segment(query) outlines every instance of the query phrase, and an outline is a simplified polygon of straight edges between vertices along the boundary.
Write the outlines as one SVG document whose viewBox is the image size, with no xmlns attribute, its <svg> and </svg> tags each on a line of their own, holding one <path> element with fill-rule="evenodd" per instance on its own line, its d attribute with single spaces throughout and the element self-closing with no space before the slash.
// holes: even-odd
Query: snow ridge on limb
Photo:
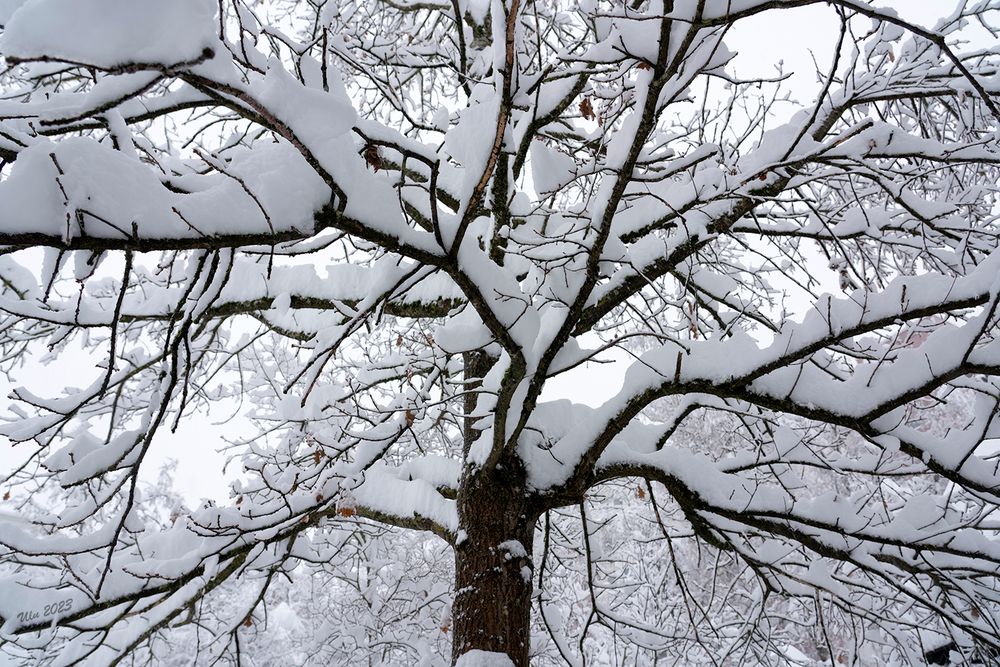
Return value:
<svg viewBox="0 0 1000 667">
<path fill-rule="evenodd" d="M 204 52 L 220 46 L 214 24 L 215 4 L 204 0 L 183 0 L 166 4 L 145 0 L 134 2 L 118 1 L 110 3 L 93 1 L 71 2 L 63 0 L 34 0 L 22 4 L 5 24 L 0 49 L 9 62 L 42 61 L 79 63 L 105 69 L 121 68 L 135 63 L 172 64 L 199 60 Z"/>
</svg>

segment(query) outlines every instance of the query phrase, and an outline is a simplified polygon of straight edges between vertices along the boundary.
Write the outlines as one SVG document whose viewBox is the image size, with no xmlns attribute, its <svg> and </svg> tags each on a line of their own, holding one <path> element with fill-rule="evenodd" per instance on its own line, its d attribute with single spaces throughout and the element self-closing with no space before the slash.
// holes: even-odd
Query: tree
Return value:
<svg viewBox="0 0 1000 667">
<path fill-rule="evenodd" d="M 865 0 L 464 1 L 15 0 L 0 4 L 3 101 L 0 105 L 0 261 L 3 365 L 11 378 L 33 353 L 54 365 L 86 353 L 95 366 L 82 385 L 41 396 L 17 388 L 5 436 L 34 445 L 6 480 L 7 513 L 0 532 L 6 571 L 0 606 L 5 641 L 62 663 L 117 664 L 137 654 L 165 660 L 163 638 L 191 631 L 204 655 L 239 664 L 248 633 L 266 622 L 271 591 L 297 563 L 331 568 L 360 589 L 367 542 L 386 526 L 434 534 L 423 573 L 443 572 L 434 551 L 446 543 L 454 554 L 452 593 L 412 586 L 413 628 L 443 627 L 455 661 L 503 653 L 519 667 L 533 655 L 576 664 L 606 636 L 640 662 L 787 662 L 788 609 L 811 613 L 814 658 L 841 662 L 878 654 L 916 662 L 931 635 L 985 651 L 1000 648 L 997 521 L 1000 463 L 982 443 L 999 436 L 997 319 L 1000 48 L 972 46 L 970 30 L 993 37 L 1000 1 L 968 1 L 927 29 Z M 143 499 L 139 470 L 158 436 L 199 412 L 251 419 L 257 432 L 229 447 L 242 469 L 230 503 L 156 518 Z M 723 38 L 753 16 L 813 5 L 828 7 L 833 38 L 816 101 L 777 121 L 790 104 L 780 70 L 772 79 L 739 79 Z M 634 354 L 620 391 L 597 407 L 545 398 L 547 385 L 614 347 Z M 416 661 L 412 644 L 388 642 L 384 657 Z M 531 642 L 531 614 L 552 640 Z M 351 659 L 332 639 L 325 659 Z M 621 506 L 623 528 L 601 533 Z M 943 409 L 956 427 L 933 428 Z M 824 279 L 844 293 L 821 294 Z"/>
</svg>

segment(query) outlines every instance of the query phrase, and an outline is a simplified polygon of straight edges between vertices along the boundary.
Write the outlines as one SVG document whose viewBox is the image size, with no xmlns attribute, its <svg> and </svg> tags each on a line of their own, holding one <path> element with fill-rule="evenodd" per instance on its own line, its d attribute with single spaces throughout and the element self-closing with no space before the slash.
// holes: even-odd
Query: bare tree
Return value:
<svg viewBox="0 0 1000 667">
<path fill-rule="evenodd" d="M 157 642 L 172 632 L 196 631 L 201 662 L 244 660 L 241 635 L 266 620 L 269 590 L 297 563 L 356 563 L 375 524 L 433 533 L 454 551 L 453 607 L 445 621 L 454 661 L 497 653 L 519 666 L 530 662 L 532 605 L 563 662 L 586 660 L 588 639 L 607 629 L 638 660 L 721 663 L 788 660 L 775 634 L 791 604 L 814 610 L 812 633 L 830 662 L 876 650 L 918 660 L 928 630 L 986 650 L 1000 648 L 997 519 L 1000 460 L 982 447 L 998 430 L 998 218 L 1000 49 L 972 47 L 970 30 L 996 43 L 997 0 L 969 0 L 927 29 L 865 0 L 451 1 L 16 0 L 2 4 L 0 171 L 0 347 L 9 376 L 33 353 L 52 363 L 52 396 L 16 389 L 4 435 L 31 450 L 7 478 L 0 538 L 7 570 L 0 606 L 4 641 L 61 663 L 117 664 L 138 654 L 164 659 Z M 139 469 L 158 436 L 198 411 L 253 420 L 255 434 L 227 445 L 243 468 L 230 502 L 156 520 L 144 508 Z M 782 80 L 738 78 L 723 40 L 747 18 L 812 5 L 828 7 L 832 28 L 816 101 L 792 110 Z M 634 353 L 621 390 L 596 408 L 543 397 L 547 383 L 614 348 Z M 608 552 L 633 543 L 635 556 L 676 586 L 629 590 Z M 609 507 L 644 507 L 642 525 L 601 535 Z M 77 389 L 57 371 L 64 356 L 93 358 L 93 374 Z M 563 609 L 580 623 L 558 623 L 551 612 L 570 581 L 586 581 L 585 596 Z M 725 434 L 700 444 L 692 424 L 714 413 Z M 242 593 L 213 608 L 210 594 L 236 585 Z M 405 613 L 439 613 L 437 594 Z M 578 577 L 559 576 L 573 556 L 583 563 Z M 933 427 L 946 405 L 955 428 Z M 405 662 L 405 642 L 384 649 Z M 843 293 L 821 293 L 824 278 Z"/>
</svg>

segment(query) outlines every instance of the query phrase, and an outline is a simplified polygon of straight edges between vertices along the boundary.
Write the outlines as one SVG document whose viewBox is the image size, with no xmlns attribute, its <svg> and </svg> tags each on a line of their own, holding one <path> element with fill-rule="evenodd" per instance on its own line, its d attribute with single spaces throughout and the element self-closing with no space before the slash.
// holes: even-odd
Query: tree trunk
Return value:
<svg viewBox="0 0 1000 667">
<path fill-rule="evenodd" d="M 532 582 L 532 541 L 536 517 L 527 507 L 523 472 L 500 464 L 492 473 L 467 474 L 458 498 L 460 525 L 465 531 L 455 548 L 456 584 L 453 611 L 453 661 L 468 651 L 476 649 L 507 654 L 517 667 L 527 667 L 530 647 L 530 617 Z"/>
</svg>

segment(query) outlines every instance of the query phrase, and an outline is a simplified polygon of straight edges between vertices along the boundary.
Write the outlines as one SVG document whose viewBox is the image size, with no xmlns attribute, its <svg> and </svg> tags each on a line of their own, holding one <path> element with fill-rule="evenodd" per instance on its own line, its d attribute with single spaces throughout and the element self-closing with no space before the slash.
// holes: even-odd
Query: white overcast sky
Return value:
<svg viewBox="0 0 1000 667">
<path fill-rule="evenodd" d="M 745 21 L 732 30 L 726 42 L 728 47 L 739 54 L 731 66 L 741 77 L 774 76 L 777 62 L 783 61 L 785 72 L 793 72 L 788 87 L 803 105 L 810 105 L 818 91 L 813 56 L 822 68 L 829 64 L 839 26 L 832 9 L 824 4 L 792 10 L 770 11 Z M 249 424 L 240 418 L 219 425 L 204 415 L 186 419 L 175 435 L 164 431 L 158 438 L 145 463 L 145 478 L 152 479 L 166 460 L 175 458 L 178 462 L 175 480 L 176 489 L 191 503 L 207 496 L 221 501 L 228 496 L 226 481 L 239 469 L 235 463 L 224 477 L 225 457 L 217 451 L 224 445 L 223 437 L 251 433 Z M 607 354 L 605 364 L 592 363 L 554 379 L 544 395 L 546 399 L 564 398 L 595 405 L 617 392 L 621 387 L 627 354 Z M 42 396 L 55 396 L 65 385 L 84 386 L 90 384 L 96 371 L 93 359 L 66 355 L 45 367 L 33 362 L 17 373 L 21 384 Z M 883 0 L 876 5 L 896 9 L 901 17 L 932 28 L 935 20 L 953 10 L 957 0 Z M 0 437 L 0 471 L 7 472 L 30 451 L 31 443 L 11 447 Z M 8 413 L 10 385 L 0 384 L 4 397 L 0 405 L 0 413 Z M 223 404 L 213 419 L 224 419 L 231 416 Z M 834 275 L 827 276 L 832 287 Z M 796 108 L 787 105 L 788 113 Z"/>
</svg>

